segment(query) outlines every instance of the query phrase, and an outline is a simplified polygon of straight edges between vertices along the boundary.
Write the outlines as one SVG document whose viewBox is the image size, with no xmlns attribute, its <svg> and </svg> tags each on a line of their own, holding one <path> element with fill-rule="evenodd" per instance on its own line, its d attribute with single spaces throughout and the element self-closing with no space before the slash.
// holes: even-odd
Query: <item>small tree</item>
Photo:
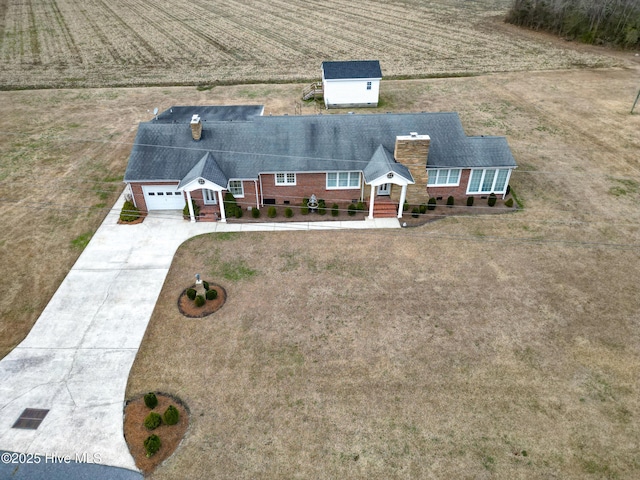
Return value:
<svg viewBox="0 0 640 480">
<path fill-rule="evenodd" d="M 144 441 L 144 445 L 146 453 L 147 458 L 152 456 L 161 448 L 161 443 L 160 439 L 157 435 L 153 434 L 148 437 Z"/>
<path fill-rule="evenodd" d="M 171 405 L 166 409 L 166 410 L 163 415 L 163 419 L 166 424 L 169 425 L 174 425 L 178 423 L 180 417 L 179 412 L 175 406 Z"/>
<path fill-rule="evenodd" d="M 157 398 L 154 392 L 150 392 L 144 395 L 144 402 L 147 407 L 151 409 L 155 408 L 157 406 L 158 402 Z"/>
<path fill-rule="evenodd" d="M 124 222 L 132 222 L 140 217 L 140 210 L 134 205 L 132 201 L 126 200 L 124 204 L 120 214 L 120 220 Z"/>
<path fill-rule="evenodd" d="M 150 430 L 154 430 L 156 428 L 161 424 L 162 420 L 161 416 L 158 413 L 151 411 L 144 420 L 144 424 L 146 428 Z"/>
</svg>

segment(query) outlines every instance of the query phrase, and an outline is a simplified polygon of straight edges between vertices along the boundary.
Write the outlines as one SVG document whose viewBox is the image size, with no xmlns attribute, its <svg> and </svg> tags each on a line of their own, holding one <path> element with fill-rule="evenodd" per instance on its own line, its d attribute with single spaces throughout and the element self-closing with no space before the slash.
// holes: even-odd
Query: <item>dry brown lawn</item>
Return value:
<svg viewBox="0 0 640 480">
<path fill-rule="evenodd" d="M 191 239 L 178 251 L 129 379 L 128 396 L 154 389 L 175 393 L 189 405 L 193 421 L 181 448 L 151 476 L 155 479 L 200 478 L 502 478 L 598 478 L 631 479 L 640 476 L 639 444 L 640 304 L 637 291 L 640 280 L 640 156 L 640 115 L 628 115 L 637 89 L 638 68 L 502 74 L 483 77 L 383 83 L 384 110 L 459 110 L 468 134 L 506 134 L 520 166 L 510 182 L 526 209 L 515 214 L 452 218 L 398 231 L 217 234 Z M 174 301 L 196 271 L 225 286 L 229 297 L 224 308 L 204 320 L 184 319 Z"/>
<path fill-rule="evenodd" d="M 3 0 L 0 4 L 0 88 L 98 87 L 148 85 L 205 84 L 228 82 L 296 81 L 320 78 L 320 63 L 325 60 L 380 59 L 385 76 L 429 76 L 615 65 L 618 61 L 594 51 L 580 51 L 547 41 L 540 42 L 524 32 L 501 23 L 511 0 L 460 1 L 374 0 L 255 0 L 251 1 L 137 0 L 107 2 L 102 0 Z"/>
</svg>

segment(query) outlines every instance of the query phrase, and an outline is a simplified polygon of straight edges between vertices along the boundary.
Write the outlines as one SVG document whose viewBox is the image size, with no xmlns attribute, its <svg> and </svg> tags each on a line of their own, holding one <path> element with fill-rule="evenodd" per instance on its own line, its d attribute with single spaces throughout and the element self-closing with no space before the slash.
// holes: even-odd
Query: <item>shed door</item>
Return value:
<svg viewBox="0 0 640 480">
<path fill-rule="evenodd" d="M 169 210 L 182 209 L 186 203 L 182 192 L 178 191 L 174 185 L 166 185 L 162 186 L 158 185 L 152 186 L 144 186 L 142 187 L 146 204 L 148 210 Z"/>
</svg>

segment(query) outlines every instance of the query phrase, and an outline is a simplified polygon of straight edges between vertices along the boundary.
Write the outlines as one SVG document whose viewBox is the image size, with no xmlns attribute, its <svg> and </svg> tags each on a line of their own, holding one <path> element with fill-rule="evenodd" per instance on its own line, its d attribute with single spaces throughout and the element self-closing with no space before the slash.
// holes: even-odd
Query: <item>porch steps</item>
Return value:
<svg viewBox="0 0 640 480">
<path fill-rule="evenodd" d="M 310 100 L 311 98 L 316 99 L 323 97 L 323 86 L 321 82 L 316 82 L 307 87 L 303 90 L 302 97 L 303 101 Z"/>
<path fill-rule="evenodd" d="M 376 197 L 374 204 L 374 210 L 373 214 L 374 218 L 392 218 L 397 217 L 397 204 L 389 200 L 384 200 Z"/>
</svg>

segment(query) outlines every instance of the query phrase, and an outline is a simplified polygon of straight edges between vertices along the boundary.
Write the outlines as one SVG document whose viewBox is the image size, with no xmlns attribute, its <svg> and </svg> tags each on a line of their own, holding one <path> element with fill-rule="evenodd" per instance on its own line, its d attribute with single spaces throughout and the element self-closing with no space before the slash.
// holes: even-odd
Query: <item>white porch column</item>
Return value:
<svg viewBox="0 0 640 480">
<path fill-rule="evenodd" d="M 407 185 L 403 185 L 402 187 L 400 199 L 400 203 L 399 204 L 397 218 L 402 218 L 404 204 L 406 199 Z"/>
<path fill-rule="evenodd" d="M 196 221 L 193 207 L 192 202 L 191 194 L 190 191 L 187 191 L 187 203 L 190 215 L 190 221 L 191 223 L 195 223 Z"/>
<path fill-rule="evenodd" d="M 370 191 L 371 189 L 370 200 L 369 214 L 368 219 L 373 219 L 374 206 L 374 202 L 375 192 L 377 187 L 372 185 Z"/>
<path fill-rule="evenodd" d="M 224 199 L 222 193 L 223 192 L 219 190 L 217 193 L 218 193 L 218 201 L 220 208 L 221 217 L 220 222 L 225 223 L 226 223 L 226 214 L 224 204 Z"/>
</svg>

